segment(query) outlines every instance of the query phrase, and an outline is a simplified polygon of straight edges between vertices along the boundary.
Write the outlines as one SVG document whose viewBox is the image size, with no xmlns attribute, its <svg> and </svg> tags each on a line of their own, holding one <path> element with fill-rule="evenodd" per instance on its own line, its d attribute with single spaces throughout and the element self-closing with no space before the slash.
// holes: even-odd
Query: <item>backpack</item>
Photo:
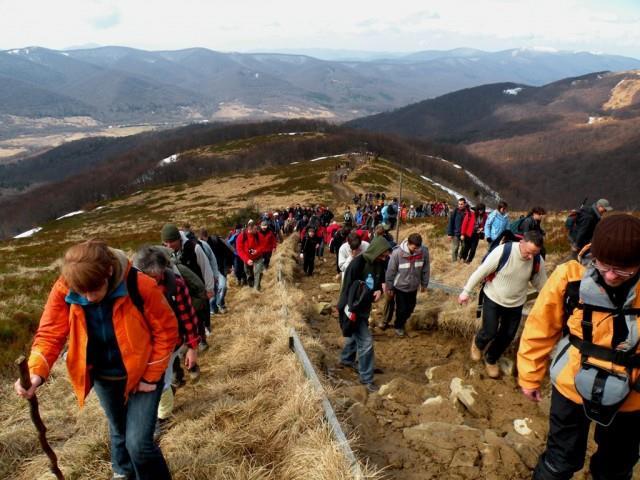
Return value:
<svg viewBox="0 0 640 480">
<path fill-rule="evenodd" d="M 521 215 L 519 218 L 511 222 L 508 228 L 508 230 L 517 235 L 521 235 L 525 232 L 522 231 L 522 224 L 527 217 Z"/>
<path fill-rule="evenodd" d="M 580 213 L 584 206 L 586 202 L 588 197 L 585 197 L 581 205 L 578 209 L 572 209 L 567 216 L 565 220 L 565 228 L 570 238 L 573 239 L 575 236 L 578 220 Z"/>
<path fill-rule="evenodd" d="M 346 211 L 344 214 L 344 222 L 352 222 L 352 215 L 350 211 Z"/>
<path fill-rule="evenodd" d="M 480 318 L 482 313 L 482 307 L 484 300 L 484 288 L 486 284 L 492 281 L 500 270 L 505 266 L 509 259 L 515 241 L 508 241 L 504 243 L 504 248 L 499 259 L 498 265 L 495 271 L 490 274 L 483 280 L 478 298 L 478 304 L 476 310 L 476 318 Z M 534 255 L 533 261 L 532 272 L 530 277 L 531 279 L 540 271 L 541 263 L 541 254 Z M 489 253 L 483 258 L 483 262 L 485 261 Z"/>
<path fill-rule="evenodd" d="M 129 270 L 126 280 L 126 286 L 128 294 L 132 302 L 139 312 L 144 316 L 144 301 L 139 291 L 138 284 L 138 278 L 137 280 L 139 270 L 132 266 Z"/>
<path fill-rule="evenodd" d="M 396 217 L 397 215 L 397 207 L 395 206 L 396 205 L 392 203 L 388 205 L 387 210 L 387 215 L 390 217 Z"/>
</svg>

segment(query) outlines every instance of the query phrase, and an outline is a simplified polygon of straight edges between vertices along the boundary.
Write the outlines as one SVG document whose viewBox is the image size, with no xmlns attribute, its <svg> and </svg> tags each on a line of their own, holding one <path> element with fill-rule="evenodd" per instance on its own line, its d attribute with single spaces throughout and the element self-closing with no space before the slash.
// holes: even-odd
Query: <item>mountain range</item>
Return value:
<svg viewBox="0 0 640 480">
<path fill-rule="evenodd" d="M 123 47 L 106 47 L 60 51 L 36 47 L 0 51 L 0 138 L 8 124 L 14 126 L 13 134 L 20 133 L 9 117 L 89 117 L 104 125 L 115 123 L 184 123 L 214 120 L 309 117 L 340 121 L 385 111 L 461 89 L 491 83 L 508 81 L 530 85 L 541 85 L 567 77 L 598 71 L 616 71 L 640 68 L 640 60 L 626 57 L 578 52 L 558 52 L 535 49 L 516 49 L 494 52 L 466 48 L 447 51 L 424 51 L 406 55 L 392 54 L 387 59 L 374 56 L 364 60 L 321 60 L 308 55 L 267 53 L 226 53 L 200 48 L 171 51 L 146 51 Z"/>
<path fill-rule="evenodd" d="M 532 203 L 544 202 L 555 209 L 576 207 L 585 196 L 594 201 L 601 197 L 609 198 L 618 208 L 639 209 L 640 205 L 637 193 L 640 141 L 640 69 L 619 73 L 603 72 L 565 79 L 539 87 L 517 83 L 497 83 L 462 90 L 407 106 L 393 111 L 351 121 L 348 126 L 375 132 L 394 133 L 402 136 L 462 145 L 471 153 L 484 159 L 497 170 L 514 178 L 525 179 L 531 192 L 512 191 L 510 196 Z"/>
</svg>

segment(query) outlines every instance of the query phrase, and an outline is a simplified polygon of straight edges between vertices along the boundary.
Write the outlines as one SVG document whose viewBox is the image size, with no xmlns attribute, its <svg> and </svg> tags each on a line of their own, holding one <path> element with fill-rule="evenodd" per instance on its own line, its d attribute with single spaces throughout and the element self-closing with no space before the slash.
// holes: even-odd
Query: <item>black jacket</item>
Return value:
<svg viewBox="0 0 640 480">
<path fill-rule="evenodd" d="M 596 226 L 600 220 L 601 216 L 594 205 L 586 207 L 583 207 L 578 213 L 576 220 L 575 234 L 573 240 L 579 252 L 586 244 L 590 243 Z"/>
</svg>

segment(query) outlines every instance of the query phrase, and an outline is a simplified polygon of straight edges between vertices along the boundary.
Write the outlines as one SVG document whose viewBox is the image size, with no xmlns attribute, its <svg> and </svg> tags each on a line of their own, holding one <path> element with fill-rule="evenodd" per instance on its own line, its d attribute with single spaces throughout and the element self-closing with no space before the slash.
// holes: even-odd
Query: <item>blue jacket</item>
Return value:
<svg viewBox="0 0 640 480">
<path fill-rule="evenodd" d="M 485 238 L 494 240 L 505 230 L 509 227 L 509 220 L 507 212 L 503 216 L 497 209 L 492 211 L 489 215 L 485 224 Z"/>
</svg>

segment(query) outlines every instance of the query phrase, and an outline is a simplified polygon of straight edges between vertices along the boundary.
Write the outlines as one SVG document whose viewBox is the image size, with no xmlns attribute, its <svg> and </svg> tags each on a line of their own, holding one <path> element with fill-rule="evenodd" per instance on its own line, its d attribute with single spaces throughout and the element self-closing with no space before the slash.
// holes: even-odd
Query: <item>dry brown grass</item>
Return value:
<svg viewBox="0 0 640 480">
<path fill-rule="evenodd" d="M 198 384 L 189 384 L 178 392 L 172 425 L 161 440 L 161 446 L 175 479 L 352 479 L 350 468 L 323 418 L 319 397 L 307 381 L 295 356 L 288 348 L 288 330 L 292 325 L 300 332 L 311 357 L 322 355 L 320 343 L 304 338 L 303 312 L 306 306 L 302 293 L 294 287 L 295 256 L 292 252 L 295 240 L 292 236 L 273 256 L 273 267 L 266 273 L 263 292 L 232 287 L 229 301 L 232 313 L 216 319 L 210 350 L 201 357 L 202 375 Z M 39 392 L 43 418 L 49 429 L 49 438 L 59 456 L 61 467 L 68 479 L 108 478 L 110 474 L 107 422 L 93 394 L 82 411 L 78 411 L 61 362 L 58 362 L 51 380 Z M 0 477 L 17 480 L 38 478 L 47 472 L 47 462 L 38 449 L 35 432 L 29 421 L 26 403 L 15 396 L 7 384 L 0 391 L 3 408 L 0 414 Z M 275 266 L 281 269 L 284 283 L 277 282 Z M 375 474 L 369 471 L 366 478 L 375 478 Z"/>
</svg>

